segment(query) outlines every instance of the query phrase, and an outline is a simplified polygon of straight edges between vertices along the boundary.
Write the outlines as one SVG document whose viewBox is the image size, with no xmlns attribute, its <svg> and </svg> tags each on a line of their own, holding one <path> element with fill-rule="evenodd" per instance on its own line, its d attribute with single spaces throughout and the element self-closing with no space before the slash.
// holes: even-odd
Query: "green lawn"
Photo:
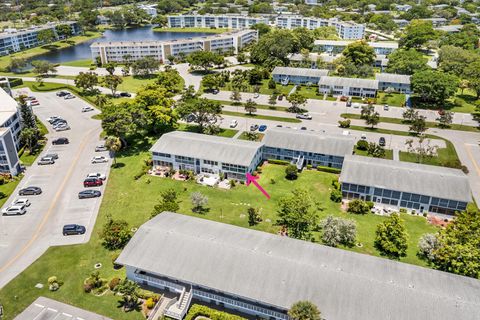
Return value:
<svg viewBox="0 0 480 320">
<path fill-rule="evenodd" d="M 475 111 L 475 105 L 479 103 L 480 101 L 476 96 L 476 92 L 470 89 L 465 89 L 463 93 L 462 93 L 461 89 L 458 89 L 455 95 L 447 100 L 445 102 L 443 106 L 435 105 L 428 105 L 422 104 L 418 97 L 419 96 L 412 95 L 412 103 L 414 107 L 437 110 L 441 108 L 454 112 L 463 113 L 471 113 Z"/>
<path fill-rule="evenodd" d="M 189 124 L 181 123 L 177 129 L 179 131 L 185 131 L 189 132 L 200 133 L 200 129 L 198 125 L 193 125 Z M 220 132 L 215 135 L 223 137 L 231 138 L 239 131 L 234 129 L 230 129 L 220 128 Z"/>
<path fill-rule="evenodd" d="M 241 133 L 239 137 L 238 135 L 238 139 L 243 140 L 250 140 L 247 137 L 246 133 L 248 132 L 245 131 Z M 258 134 L 256 142 L 257 141 L 262 141 L 264 136 L 264 134 L 262 133 L 256 133 Z"/>
<path fill-rule="evenodd" d="M 480 130 L 480 126 L 476 127 L 458 124 L 451 124 L 447 129 L 454 130 L 474 132 L 479 132 Z M 380 117 L 380 122 L 389 123 L 408 125 L 408 123 L 403 120 L 404 119 L 396 118 L 384 117 Z M 340 115 L 342 118 L 353 119 L 361 119 L 361 114 L 343 113 Z M 441 127 L 435 122 L 427 121 L 426 124 L 427 128 L 428 128 L 445 129 Z"/>
<path fill-rule="evenodd" d="M 393 150 L 389 149 L 385 149 L 385 155 L 384 159 L 394 160 L 393 159 Z M 355 154 L 357 155 L 371 157 L 366 150 L 360 150 L 355 147 Z"/>
<path fill-rule="evenodd" d="M 226 111 L 222 111 L 222 114 L 226 115 L 242 117 L 261 120 L 266 120 L 277 121 L 295 123 L 301 123 L 301 121 L 295 118 L 279 117 L 275 116 L 261 115 L 254 114 L 250 115 L 245 113 L 239 112 Z"/>
<path fill-rule="evenodd" d="M 64 66 L 81 67 L 91 67 L 95 65 L 92 63 L 92 59 L 84 59 L 82 60 L 75 60 L 73 61 L 63 62 L 60 64 Z"/>
<path fill-rule="evenodd" d="M 46 142 L 45 138 L 44 140 L 40 141 L 39 140 L 38 147 L 33 151 L 35 152 L 29 153 L 28 151 L 24 151 L 20 157 L 20 160 L 23 165 L 28 166 L 32 165 L 35 161 L 39 154 L 41 153 L 45 146 Z M 44 124 L 36 117 L 36 122 L 39 130 L 42 135 L 46 135 L 48 132 L 48 130 Z"/>
<path fill-rule="evenodd" d="M 396 106 L 401 107 L 405 104 L 406 98 L 405 94 L 393 93 L 378 92 L 377 97 L 377 104 L 387 104 L 391 106 Z"/>
<path fill-rule="evenodd" d="M 258 109 L 273 110 L 278 111 L 282 111 L 286 112 L 288 108 L 286 107 L 257 104 L 256 107 Z M 244 107 L 244 102 L 240 102 L 240 104 L 237 104 L 231 101 L 217 100 L 209 99 L 209 100 L 217 102 L 223 105 L 237 107 L 240 109 L 243 109 Z"/>
<path fill-rule="evenodd" d="M 23 58 L 28 59 L 41 54 L 50 52 L 73 46 L 80 43 L 87 41 L 91 39 L 99 37 L 102 34 L 98 32 L 86 32 L 85 35 L 81 35 L 75 36 L 65 40 L 59 41 L 46 45 L 29 49 L 16 53 L 6 56 L 0 57 L 0 69 L 5 69 L 9 65 L 11 58 Z"/>
<path fill-rule="evenodd" d="M 2 185 L 0 185 L 0 192 L 5 193 L 6 197 L 0 199 L 0 207 L 3 206 L 15 189 L 23 177 L 23 175 L 19 175 L 21 176 L 13 177 L 11 182 L 10 180 L 9 182 Z M 1 298 L 0 301 L 1 303 Z"/>
<path fill-rule="evenodd" d="M 215 34 L 224 33 L 229 31 L 229 29 L 223 28 L 173 28 L 161 27 L 157 27 L 152 29 L 154 30 L 152 31 L 159 32 L 185 32 L 210 33 Z"/>
<path fill-rule="evenodd" d="M 127 220 L 131 226 L 137 227 L 147 220 L 162 191 L 171 188 L 178 192 L 180 201 L 179 213 L 227 223 L 247 228 L 248 224 L 246 216 L 248 204 L 258 207 L 261 211 L 262 222 L 252 229 L 275 233 L 279 228 L 275 223 L 277 216 L 276 212 L 279 199 L 296 187 L 306 188 L 312 193 L 320 208 L 319 215 L 322 219 L 330 214 L 353 219 L 357 222 L 357 239 L 364 246 L 347 249 L 368 254 L 379 255 L 373 246 L 376 226 L 385 218 L 377 215 L 354 216 L 341 212 L 338 204 L 328 200 L 332 182 L 338 175 L 310 170 L 301 173 L 295 182 L 284 179 L 285 166 L 266 165 L 258 181 L 272 196 L 268 201 L 256 188 L 238 185 L 231 190 L 204 187 L 192 182 L 180 182 L 165 178 L 143 176 L 137 180 L 133 178 L 142 168 L 143 160 L 151 157 L 147 151 L 153 140 L 151 138 L 130 147 L 128 151 L 119 153 L 117 160 L 121 165 L 111 171 L 104 197 L 90 243 L 80 245 L 52 247 L 17 277 L 0 290 L 0 297 L 5 313 L 4 320 L 11 320 L 39 296 L 44 296 L 101 314 L 117 320 L 143 319 L 139 312 L 123 313 L 118 307 L 119 297 L 109 294 L 99 297 L 83 293 L 82 284 L 84 280 L 94 269 L 94 264 L 99 263 L 103 265 L 99 270 L 102 278 L 109 279 L 115 276 L 125 277 L 124 269 L 116 270 L 112 268 L 111 253 L 101 246 L 98 234 L 108 215 Z M 401 261 L 421 265 L 425 264 L 415 256 L 417 242 L 420 235 L 427 232 L 434 232 L 436 228 L 427 224 L 425 218 L 402 215 L 410 235 L 408 255 Z M 190 193 L 200 191 L 209 198 L 208 206 L 209 210 L 203 214 L 191 213 Z M 65 284 L 56 292 L 49 292 L 47 282 L 49 276 L 56 276 Z M 38 289 L 34 287 L 38 283 L 44 284 L 44 288 Z"/>
</svg>

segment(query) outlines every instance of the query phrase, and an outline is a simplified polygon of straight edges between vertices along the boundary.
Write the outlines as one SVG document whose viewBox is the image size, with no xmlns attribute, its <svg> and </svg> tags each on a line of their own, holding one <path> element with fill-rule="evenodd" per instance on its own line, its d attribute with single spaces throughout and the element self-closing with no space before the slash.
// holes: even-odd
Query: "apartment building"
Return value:
<svg viewBox="0 0 480 320">
<path fill-rule="evenodd" d="M 165 61 L 171 56 L 187 55 L 193 52 L 200 51 L 205 51 L 228 52 L 236 53 L 246 45 L 258 39 L 258 31 L 254 30 L 239 30 L 234 32 L 178 40 L 160 41 L 129 41 L 107 42 L 95 42 L 90 46 L 93 62 L 99 57 L 102 63 L 115 62 L 121 62 L 125 60 L 124 56 L 129 55 L 133 61 L 148 56 L 154 57 L 157 61 Z"/>
<path fill-rule="evenodd" d="M 362 254 L 256 230 L 171 212 L 163 212 L 140 226 L 115 262 L 125 267 L 127 278 L 140 284 L 149 286 L 161 294 L 166 293 L 175 298 L 165 308 L 164 316 L 179 320 L 183 319 L 194 299 L 215 308 L 227 309 L 253 319 L 287 320 L 290 307 L 296 302 L 307 300 L 318 306 L 323 319 L 334 320 L 356 319 L 361 320 L 386 320 L 424 319 L 447 320 L 455 319 L 477 320 L 480 307 L 480 282 L 475 279 L 373 256 Z"/>
<path fill-rule="evenodd" d="M 168 16 L 168 26 L 172 28 L 216 28 L 239 29 L 249 28 L 259 23 L 270 24 L 269 18 L 265 17 L 254 17 L 239 15 L 179 15 L 177 16 Z"/>
<path fill-rule="evenodd" d="M 77 22 L 64 22 L 62 23 L 48 23 L 42 26 L 25 29 L 16 29 L 12 28 L 8 29 L 4 32 L 0 33 L 0 55 L 7 55 L 12 53 L 39 46 L 43 44 L 38 38 L 38 33 L 43 30 L 52 30 L 54 34 L 54 40 L 58 40 L 62 38 L 57 32 L 56 27 L 60 25 L 68 25 L 71 27 L 73 35 L 80 33 L 80 28 Z"/>
<path fill-rule="evenodd" d="M 319 82 L 319 92 L 325 94 L 331 94 L 335 96 L 350 96 L 361 97 L 374 98 L 378 89 L 378 80 L 366 79 L 323 76 Z"/>
<path fill-rule="evenodd" d="M 468 203 L 472 201 L 471 191 L 468 178 L 461 170 L 406 162 L 359 156 L 346 156 L 339 180 L 341 182 L 343 197 L 347 199 L 362 199 L 368 201 L 372 201 L 376 204 L 397 210 L 401 208 L 411 211 L 435 213 L 439 214 L 454 215 L 456 211 L 462 211 L 466 209 Z"/>
<path fill-rule="evenodd" d="M 138 8 L 144 10 L 146 13 L 152 17 L 156 17 L 157 15 L 157 4 L 151 4 L 147 5 L 145 4 L 142 4 L 138 5 Z"/>
<path fill-rule="evenodd" d="M 378 73 L 374 75 L 378 83 L 378 89 L 383 92 L 389 88 L 391 88 L 396 92 L 408 94 L 412 93 L 411 89 L 410 80 L 410 76 L 406 75 L 386 73 Z"/>
<path fill-rule="evenodd" d="M 18 155 L 18 150 L 20 142 L 21 120 L 17 102 L 4 90 L 0 88 L 0 173 L 6 174 L 17 175 L 21 170 Z"/>
<path fill-rule="evenodd" d="M 280 67 L 276 66 L 272 72 L 272 76 L 274 81 L 286 85 L 290 83 L 297 84 L 317 84 L 322 76 L 328 75 L 329 70 L 323 69 L 300 68 L 286 67 Z"/>
<path fill-rule="evenodd" d="M 342 52 L 350 44 L 354 41 L 336 40 L 315 40 L 314 45 L 315 49 L 321 52 L 326 52 L 332 54 L 337 54 Z M 399 48 L 398 47 L 398 43 L 394 42 L 368 42 L 368 45 L 372 47 L 377 55 L 387 55 Z"/>
</svg>

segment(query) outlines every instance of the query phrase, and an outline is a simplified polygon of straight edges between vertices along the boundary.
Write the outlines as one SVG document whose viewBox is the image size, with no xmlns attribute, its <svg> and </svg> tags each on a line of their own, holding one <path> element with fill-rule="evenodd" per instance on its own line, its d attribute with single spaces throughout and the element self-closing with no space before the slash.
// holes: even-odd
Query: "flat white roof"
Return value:
<svg viewBox="0 0 480 320">
<path fill-rule="evenodd" d="M 6 121 L 12 117 L 17 111 L 18 104 L 16 100 L 7 93 L 7 92 L 0 88 L 0 125 L 1 125 Z"/>
</svg>

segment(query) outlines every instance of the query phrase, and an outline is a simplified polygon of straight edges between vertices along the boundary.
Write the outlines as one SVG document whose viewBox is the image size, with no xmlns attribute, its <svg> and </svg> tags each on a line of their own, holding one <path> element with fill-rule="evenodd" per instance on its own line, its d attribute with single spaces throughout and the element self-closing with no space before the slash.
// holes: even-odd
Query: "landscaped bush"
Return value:
<svg viewBox="0 0 480 320">
<path fill-rule="evenodd" d="M 356 214 L 366 214 L 370 213 L 373 206 L 373 202 L 366 202 L 362 200 L 358 199 L 353 199 L 355 200 L 351 200 L 348 204 L 347 212 L 349 213 Z"/>
<path fill-rule="evenodd" d="M 341 202 L 342 198 L 342 192 L 340 190 L 336 189 L 335 189 L 331 191 L 330 198 L 333 202 L 337 202 L 337 203 Z"/>
<path fill-rule="evenodd" d="M 200 316 L 206 317 L 212 320 L 247 320 L 239 316 L 220 311 L 212 309 L 202 305 L 194 304 L 190 309 L 185 318 L 185 320 L 193 320 Z"/>
<path fill-rule="evenodd" d="M 367 141 L 363 140 L 359 140 L 356 145 L 358 150 L 367 150 L 369 145 Z"/>
<path fill-rule="evenodd" d="M 305 167 L 309 170 L 312 169 L 312 165 L 310 164 L 309 164 Z"/>
<path fill-rule="evenodd" d="M 285 169 L 285 171 L 286 179 L 291 180 L 296 180 L 298 177 L 298 170 L 296 166 L 292 164 L 289 164 Z"/>
<path fill-rule="evenodd" d="M 290 163 L 290 162 L 283 160 L 271 159 L 267 159 L 268 163 L 282 165 L 289 165 Z"/>
<path fill-rule="evenodd" d="M 9 83 L 11 87 L 15 87 L 18 86 L 23 85 L 23 79 L 19 78 L 9 78 Z"/>
<path fill-rule="evenodd" d="M 152 298 L 148 298 L 145 303 L 145 306 L 149 309 L 153 309 L 156 303 Z"/>
<path fill-rule="evenodd" d="M 159 295 L 154 293 L 154 292 L 148 290 L 142 289 L 141 290 L 140 288 L 136 290 L 136 293 L 138 297 L 145 300 L 150 299 L 154 299 L 152 300 L 157 301 L 160 299 Z"/>
<path fill-rule="evenodd" d="M 117 277 L 115 277 L 111 279 L 109 283 L 109 289 L 113 291 L 114 291 L 116 287 L 117 287 L 121 280 Z"/>
<path fill-rule="evenodd" d="M 338 174 L 342 171 L 340 169 L 336 168 L 321 166 L 317 166 L 317 170 L 320 171 L 330 173 Z"/>
</svg>

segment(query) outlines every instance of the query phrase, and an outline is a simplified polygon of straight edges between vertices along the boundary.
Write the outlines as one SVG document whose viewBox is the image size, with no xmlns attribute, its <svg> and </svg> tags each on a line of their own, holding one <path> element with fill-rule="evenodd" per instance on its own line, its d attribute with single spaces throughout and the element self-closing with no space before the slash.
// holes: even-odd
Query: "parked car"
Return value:
<svg viewBox="0 0 480 320">
<path fill-rule="evenodd" d="M 59 158 L 57 153 L 49 153 L 45 155 L 45 157 L 49 157 L 55 160 L 57 160 Z"/>
<path fill-rule="evenodd" d="M 63 126 L 59 126 L 54 129 L 58 132 L 61 131 L 71 130 L 69 129 L 71 128 L 67 125 L 61 125 Z"/>
<path fill-rule="evenodd" d="M 359 103 L 352 103 L 352 107 L 356 109 L 360 108 L 361 104 Z"/>
<path fill-rule="evenodd" d="M 346 103 L 346 107 L 351 107 L 352 105 L 352 101 L 350 100 L 349 99 Z"/>
<path fill-rule="evenodd" d="M 49 157 L 43 157 L 36 163 L 39 165 L 47 165 L 54 164 L 55 162 L 53 158 Z"/>
<path fill-rule="evenodd" d="M 87 112 L 95 110 L 91 107 L 89 106 L 88 106 L 84 107 L 83 107 L 81 111 L 82 112 Z"/>
<path fill-rule="evenodd" d="M 214 94 L 218 94 L 219 92 L 219 90 L 217 89 L 213 89 L 212 92 Z"/>
<path fill-rule="evenodd" d="M 59 97 L 63 97 L 70 94 L 69 92 L 65 91 L 60 91 L 55 94 Z"/>
<path fill-rule="evenodd" d="M 29 96 L 24 99 L 27 101 L 37 100 L 35 96 Z"/>
<path fill-rule="evenodd" d="M 64 96 L 64 98 L 65 100 L 72 99 L 76 98 L 76 96 L 72 94 L 68 94 Z"/>
<path fill-rule="evenodd" d="M 50 124 L 57 119 L 61 119 L 60 117 L 56 116 L 53 116 L 49 117 L 46 119 Z"/>
<path fill-rule="evenodd" d="M 267 128 L 267 126 L 265 125 L 260 125 L 258 129 L 260 133 L 261 132 L 264 132 Z"/>
<path fill-rule="evenodd" d="M 100 163 L 104 163 L 108 161 L 106 157 L 102 156 L 96 156 L 92 158 L 91 163 L 93 164 Z"/>
<path fill-rule="evenodd" d="M 283 100 L 283 94 L 282 94 L 278 96 L 278 100 L 281 100 L 279 101 Z"/>
<path fill-rule="evenodd" d="M 9 206 L 3 209 L 2 210 L 2 214 L 5 215 L 23 215 L 26 213 L 26 209 L 24 205 L 11 205 L 13 206 Z"/>
<path fill-rule="evenodd" d="M 69 144 L 69 142 L 68 138 L 64 137 L 59 137 L 61 138 L 57 138 L 53 140 L 52 139 L 52 144 L 55 145 Z"/>
<path fill-rule="evenodd" d="M 260 97 L 259 96 L 259 93 L 254 93 L 253 97 L 256 98 Z"/>
<path fill-rule="evenodd" d="M 64 119 L 60 118 L 57 118 L 53 120 L 49 123 L 53 126 L 57 125 L 61 123 L 66 123 L 68 122 Z"/>
<path fill-rule="evenodd" d="M 187 122 L 188 123 L 195 121 L 196 117 L 194 114 L 190 114 L 186 116 L 185 119 Z"/>
<path fill-rule="evenodd" d="M 439 109 L 438 112 L 439 115 L 444 115 L 445 114 L 445 110 L 441 109 Z"/>
<path fill-rule="evenodd" d="M 131 94 L 127 92 L 121 92 L 119 95 L 122 97 L 131 97 Z"/>
<path fill-rule="evenodd" d="M 383 106 L 383 110 L 388 111 L 389 110 L 389 106 L 390 105 L 386 104 Z"/>
<path fill-rule="evenodd" d="M 88 189 L 90 190 L 84 190 L 80 192 L 79 191 L 78 198 L 81 199 L 92 198 L 99 197 L 101 196 L 101 192 L 98 190 Z"/>
<path fill-rule="evenodd" d="M 69 224 L 63 226 L 63 234 L 64 236 L 71 235 L 80 235 L 85 233 L 86 232 L 86 228 L 84 226 L 75 224 Z"/>
<path fill-rule="evenodd" d="M 12 205 L 22 205 L 26 207 L 30 206 L 31 203 L 30 202 L 27 198 L 18 198 L 13 201 Z"/>
<path fill-rule="evenodd" d="M 95 148 L 95 152 L 101 152 L 106 151 L 108 150 L 106 146 L 102 145 L 97 146 Z"/>
<path fill-rule="evenodd" d="M 97 178 L 86 178 L 83 183 L 84 187 L 95 187 L 103 185 L 103 183 L 101 179 Z"/>
<path fill-rule="evenodd" d="M 230 128 L 234 128 L 238 125 L 238 121 L 234 119 L 235 120 L 232 120 L 230 124 Z"/>
<path fill-rule="evenodd" d="M 256 124 L 250 126 L 250 131 L 255 131 L 260 127 Z"/>
<path fill-rule="evenodd" d="M 301 119 L 310 120 L 312 119 L 312 116 L 311 115 L 307 113 L 302 113 L 304 114 L 297 114 L 296 117 L 297 119 Z"/>
<path fill-rule="evenodd" d="M 28 195 L 38 195 L 42 193 L 42 189 L 38 187 L 32 186 L 31 186 L 19 190 L 18 194 L 21 196 Z"/>
<path fill-rule="evenodd" d="M 307 130 L 307 128 L 305 127 L 301 127 L 300 130 Z"/>
<path fill-rule="evenodd" d="M 30 106 L 36 106 L 40 105 L 39 101 L 37 100 L 29 100 L 28 102 L 27 100 L 27 105 Z"/>
<path fill-rule="evenodd" d="M 283 126 L 279 124 L 280 125 L 276 125 L 276 127 L 280 128 L 284 127 Z"/>
<path fill-rule="evenodd" d="M 103 180 L 107 179 L 106 178 L 106 175 L 102 174 L 97 172 L 98 173 L 90 173 L 85 177 L 88 178 L 97 178 Z"/>
<path fill-rule="evenodd" d="M 386 144 L 386 139 L 384 137 L 380 137 L 379 140 L 379 146 L 380 146 L 384 147 Z"/>
<path fill-rule="evenodd" d="M 361 140 L 366 140 L 367 139 L 366 134 L 361 134 Z"/>
</svg>

